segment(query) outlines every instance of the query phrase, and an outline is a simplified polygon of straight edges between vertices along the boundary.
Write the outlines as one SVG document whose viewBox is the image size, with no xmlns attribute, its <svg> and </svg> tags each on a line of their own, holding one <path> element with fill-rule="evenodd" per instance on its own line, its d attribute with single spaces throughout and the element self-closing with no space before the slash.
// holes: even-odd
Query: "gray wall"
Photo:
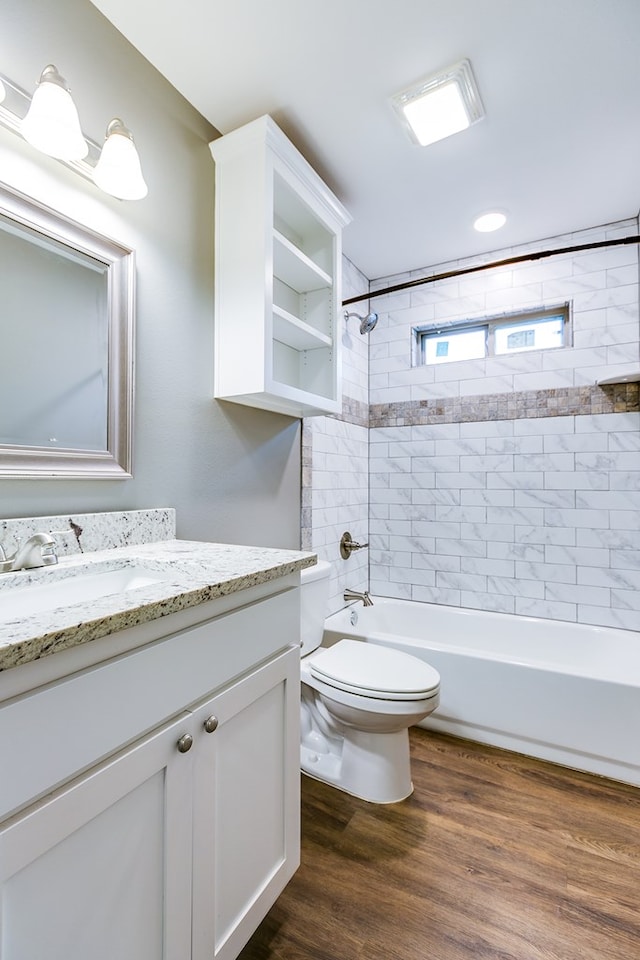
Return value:
<svg viewBox="0 0 640 960">
<path fill-rule="evenodd" d="M 0 179 L 56 209 L 135 249 L 137 260 L 137 323 L 134 479 L 126 481 L 0 480 L 0 518 L 166 506 L 176 507 L 179 537 L 294 547 L 299 545 L 300 467 L 300 426 L 298 420 L 213 401 L 213 207 L 214 167 L 207 144 L 217 133 L 86 0 L 0 0 L 0 70 L 24 89 L 32 91 L 43 67 L 53 61 L 70 84 L 85 134 L 100 143 L 109 119 L 119 115 L 134 132 L 150 194 L 144 201 L 124 203 L 108 197 L 57 162 L 37 153 L 12 133 L 0 128 Z"/>
</svg>

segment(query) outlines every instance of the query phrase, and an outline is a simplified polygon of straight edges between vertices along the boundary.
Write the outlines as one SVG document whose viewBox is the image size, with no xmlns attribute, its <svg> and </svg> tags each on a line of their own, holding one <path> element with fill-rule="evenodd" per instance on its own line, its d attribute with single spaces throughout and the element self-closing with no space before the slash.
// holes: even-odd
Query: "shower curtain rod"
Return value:
<svg viewBox="0 0 640 960">
<path fill-rule="evenodd" d="M 448 271 L 431 276 L 407 281 L 358 296 L 351 297 L 342 301 L 342 306 L 346 306 L 392 293 L 406 290 L 421 285 L 474 273 L 499 267 L 512 265 L 528 261 L 538 260 L 557 255 L 598 249 L 605 247 L 635 244 L 640 243 L 640 235 L 636 235 L 612 240 L 595 242 L 524 254 L 480 265 Z"/>
</svg>

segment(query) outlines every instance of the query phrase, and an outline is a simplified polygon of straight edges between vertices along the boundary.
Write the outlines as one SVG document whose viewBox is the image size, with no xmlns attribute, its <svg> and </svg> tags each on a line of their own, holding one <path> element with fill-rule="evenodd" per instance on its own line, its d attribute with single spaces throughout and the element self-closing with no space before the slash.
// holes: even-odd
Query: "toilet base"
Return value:
<svg viewBox="0 0 640 960">
<path fill-rule="evenodd" d="M 398 802 L 407 798 L 413 791 L 410 767 L 409 738 L 407 729 L 388 733 L 372 733 L 349 728 L 343 738 L 330 739 L 315 731 L 312 736 L 303 739 L 301 747 L 301 770 L 308 776 L 331 785 L 344 792 L 369 802 L 383 804 Z"/>
</svg>

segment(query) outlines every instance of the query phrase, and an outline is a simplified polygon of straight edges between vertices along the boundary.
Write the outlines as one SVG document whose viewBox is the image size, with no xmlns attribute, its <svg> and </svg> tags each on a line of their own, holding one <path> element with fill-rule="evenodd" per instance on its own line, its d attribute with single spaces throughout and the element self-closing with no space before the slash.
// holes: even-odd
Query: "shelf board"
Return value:
<svg viewBox="0 0 640 960">
<path fill-rule="evenodd" d="M 271 386 L 277 396 L 284 400 L 288 400 L 298 404 L 310 410 L 314 409 L 317 413 L 334 413 L 339 412 L 342 406 L 342 401 L 331 398 L 321 393 L 317 393 L 298 387 L 273 375 Z"/>
<path fill-rule="evenodd" d="M 274 275 L 298 292 L 302 293 L 322 288 L 332 288 L 332 278 L 278 231 L 274 228 L 273 235 L 273 247 Z"/>
<path fill-rule="evenodd" d="M 322 347 L 330 347 L 332 343 L 332 338 L 316 330 L 308 324 L 280 307 L 273 306 L 273 338 L 278 341 L 298 350 L 316 349 Z"/>
<path fill-rule="evenodd" d="M 634 370 L 624 374 L 620 374 L 607 378 L 596 380 L 596 385 L 610 385 L 619 384 L 640 382 L 640 370 Z"/>
</svg>

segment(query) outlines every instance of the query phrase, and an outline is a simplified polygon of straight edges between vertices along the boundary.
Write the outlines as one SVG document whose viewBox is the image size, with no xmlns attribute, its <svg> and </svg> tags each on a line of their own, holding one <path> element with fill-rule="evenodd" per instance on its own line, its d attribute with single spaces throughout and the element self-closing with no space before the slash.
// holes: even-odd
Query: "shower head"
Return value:
<svg viewBox="0 0 640 960">
<path fill-rule="evenodd" d="M 354 317 L 360 320 L 360 334 L 363 335 L 371 332 L 377 323 L 378 319 L 378 313 L 372 312 L 364 316 L 362 316 L 356 313 L 345 311 L 343 316 L 347 321 L 350 317 Z"/>
</svg>

